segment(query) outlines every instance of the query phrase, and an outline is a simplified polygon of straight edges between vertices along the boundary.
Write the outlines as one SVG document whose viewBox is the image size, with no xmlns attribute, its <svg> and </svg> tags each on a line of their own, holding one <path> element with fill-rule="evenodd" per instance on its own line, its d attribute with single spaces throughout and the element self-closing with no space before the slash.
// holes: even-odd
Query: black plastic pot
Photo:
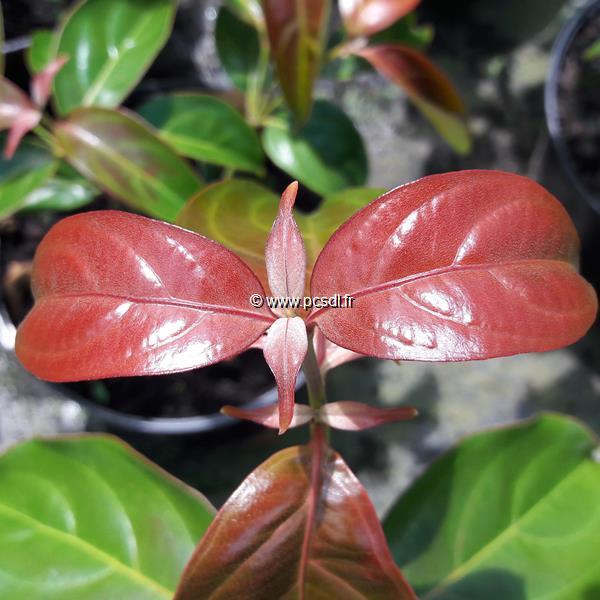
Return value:
<svg viewBox="0 0 600 600">
<path fill-rule="evenodd" d="M 592 0 L 567 22 L 561 31 L 555 43 L 552 53 L 550 70 L 545 87 L 545 110 L 548 129 L 563 169 L 578 192 L 596 212 L 600 214 L 600 191 L 593 191 L 582 178 L 578 163 L 566 138 L 565 131 L 565 120 L 561 112 L 561 79 L 568 54 L 573 45 L 584 28 L 593 20 L 600 20 L 600 0 Z M 600 165 L 600 153 L 596 159 Z M 600 122 L 600 113 L 596 116 Z"/>
</svg>

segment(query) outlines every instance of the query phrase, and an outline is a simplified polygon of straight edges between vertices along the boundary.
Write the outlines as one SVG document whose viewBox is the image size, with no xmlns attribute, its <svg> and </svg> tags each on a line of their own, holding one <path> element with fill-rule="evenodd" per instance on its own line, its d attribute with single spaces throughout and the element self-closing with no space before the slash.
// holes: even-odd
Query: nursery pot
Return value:
<svg viewBox="0 0 600 600">
<path fill-rule="evenodd" d="M 589 61 L 584 57 L 585 50 L 600 38 L 600 0 L 593 0 L 577 13 L 562 29 L 553 48 L 550 69 L 545 88 L 545 108 L 547 125 L 562 167 L 578 192 L 596 212 L 600 213 L 600 112 L 600 57 Z"/>
</svg>

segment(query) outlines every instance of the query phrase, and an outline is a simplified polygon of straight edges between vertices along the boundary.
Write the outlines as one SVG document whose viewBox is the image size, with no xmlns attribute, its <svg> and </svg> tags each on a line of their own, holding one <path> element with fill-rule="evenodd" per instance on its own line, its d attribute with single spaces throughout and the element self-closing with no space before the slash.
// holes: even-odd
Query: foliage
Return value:
<svg viewBox="0 0 600 600">
<path fill-rule="evenodd" d="M 24 135 L 35 134 L 60 166 L 68 162 L 90 183 L 137 211 L 172 222 L 186 201 L 205 185 L 198 171 L 215 165 L 222 180 L 239 171 L 262 177 L 275 165 L 322 196 L 353 186 L 364 186 L 369 171 L 362 138 L 349 117 L 339 108 L 321 99 L 313 103 L 313 89 L 318 75 L 331 71 L 326 65 L 364 59 L 401 88 L 438 131 L 459 152 L 467 152 L 470 145 L 463 104 L 445 75 L 421 51 L 431 38 L 431 30 L 419 26 L 412 11 L 419 1 L 340 2 L 344 28 L 332 34 L 338 44 L 330 46 L 332 3 L 312 0 L 304 3 L 243 0 L 226 2 L 220 9 L 214 38 L 221 62 L 232 82 L 243 94 L 240 102 L 205 93 L 170 93 L 148 99 L 133 113 L 120 107 L 149 68 L 171 34 L 176 8 L 176 0 L 83 0 L 64 16 L 56 31 L 36 30 L 24 60 L 31 74 L 31 98 L 4 77 L 0 77 L 0 130 L 8 130 L 5 155 L 10 160 Z M 26 196 L 49 183 L 53 173 L 49 168 L 42 176 L 14 182 L 11 198 L 3 202 L 3 217 L 21 209 L 73 210 L 92 200 L 97 194 L 80 194 L 76 203 L 61 202 L 57 196 L 40 190 L 45 202 L 30 202 Z M 37 159 L 24 156 L 33 145 L 29 142 L 16 160 L 30 162 Z"/>
<path fill-rule="evenodd" d="M 339 7 L 345 30 L 337 45 L 326 45 L 331 2 L 229 0 L 218 17 L 216 40 L 224 66 L 244 95 L 244 117 L 215 95 L 184 93 L 151 98 L 136 114 L 119 107 L 166 41 L 176 6 L 172 0 L 87 0 L 76 6 L 56 33 L 39 32 L 27 58 L 33 74 L 31 99 L 4 78 L 0 87 L 0 125 L 7 130 L 8 157 L 0 166 L 3 214 L 36 206 L 73 209 L 103 191 L 158 220 L 119 211 L 88 211 L 57 222 L 38 246 L 32 271 L 35 305 L 17 331 L 16 354 L 25 367 L 40 378 L 54 382 L 173 373 L 217 363 L 253 347 L 262 350 L 280 391 L 278 406 L 252 410 L 228 407 L 223 412 L 285 433 L 291 427 L 309 426 L 310 442 L 278 452 L 252 472 L 215 516 L 209 504 L 113 440 L 99 437 L 32 442 L 13 449 L 0 459 L 0 537 L 7 550 L 0 553 L 0 593 L 7 597 L 60 598 L 338 598 L 450 598 L 462 593 L 534 598 L 567 586 L 582 596 L 600 585 L 596 564 L 600 475 L 591 455 L 596 442 L 580 425 L 556 416 L 469 439 L 436 464 L 399 501 L 382 528 L 366 492 L 329 441 L 329 427 L 353 432 L 416 416 L 412 407 L 377 408 L 354 401 L 327 402 L 325 381 L 328 370 L 365 355 L 390 360 L 476 360 L 563 347 L 584 335 L 597 315 L 597 294 L 577 272 L 579 243 L 573 224 L 557 199 L 527 177 L 493 171 L 468 171 L 431 176 L 384 193 L 363 187 L 368 167 L 359 133 L 341 109 L 311 94 L 324 61 L 360 57 L 399 85 L 458 151 L 469 149 L 461 101 L 445 77 L 417 48 L 428 37 L 407 14 L 419 0 L 342 0 Z M 280 198 L 253 179 L 231 179 L 234 170 L 262 177 L 267 159 L 326 198 L 311 215 L 294 211 L 299 183 L 290 183 Z M 220 180 L 208 185 L 187 158 L 223 169 Z M 294 391 L 300 368 L 307 382 L 309 405 L 296 404 Z M 568 536 L 571 559 L 559 561 L 557 536 Z M 57 121 L 42 111 L 51 95 Z M 21 138 L 32 129 L 39 139 Z"/>
</svg>

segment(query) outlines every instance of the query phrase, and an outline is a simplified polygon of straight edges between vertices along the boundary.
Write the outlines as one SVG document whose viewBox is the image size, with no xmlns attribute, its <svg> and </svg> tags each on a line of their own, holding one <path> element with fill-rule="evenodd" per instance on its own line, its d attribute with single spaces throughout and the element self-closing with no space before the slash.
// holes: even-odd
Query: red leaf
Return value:
<svg viewBox="0 0 600 600">
<path fill-rule="evenodd" d="M 390 26 L 407 14 L 414 10 L 421 0 L 339 0 L 339 7 L 346 29 L 351 36 L 369 36 Z"/>
<path fill-rule="evenodd" d="M 295 387 L 297 376 L 307 351 L 308 345 L 306 327 L 303 319 L 299 317 L 280 318 L 269 328 L 264 348 L 264 354 L 266 361 L 274 375 L 278 386 L 279 402 L 279 434 L 284 433 L 290 426 L 294 412 Z"/>
<path fill-rule="evenodd" d="M 465 109 L 463 102 L 447 76 L 422 53 L 409 47 L 393 44 L 387 44 L 364 48 L 358 54 L 369 61 L 378 71 L 404 89 L 410 97 L 418 97 L 454 113 L 464 113 Z"/>
<path fill-rule="evenodd" d="M 288 186 L 281 198 L 278 215 L 274 223 L 266 245 L 265 255 L 267 272 L 270 290 L 274 296 L 282 298 L 299 298 L 303 296 L 305 282 L 306 262 L 306 254 L 303 239 L 292 213 L 298 189 L 298 183 L 294 182 Z"/>
<path fill-rule="evenodd" d="M 201 541 L 183 575 L 174 600 L 197 600 L 201 598 L 233 598 L 237 600 L 289 598 L 376 598 L 380 600 L 417 599 L 393 561 L 375 511 L 363 487 L 337 453 L 326 447 L 318 436 L 310 446 L 289 448 L 277 453 L 255 470 L 234 493 L 220 511 Z"/>
<path fill-rule="evenodd" d="M 31 83 L 31 95 L 34 102 L 38 107 L 44 107 L 47 102 L 50 95 L 53 83 L 56 76 L 62 68 L 69 60 L 69 56 L 60 56 L 51 61 L 44 69 L 33 77 Z"/>
<path fill-rule="evenodd" d="M 349 401 L 341 401 L 325 404 L 321 407 L 319 415 L 321 421 L 331 427 L 342 430 L 353 431 L 368 429 L 383 424 L 414 418 L 418 413 L 416 409 L 412 407 L 384 408 L 375 407 L 357 402 Z"/>
<path fill-rule="evenodd" d="M 330 10 L 330 0 L 268 0 L 263 0 L 262 3 L 266 21 L 271 49 L 277 72 L 286 100 L 292 111 L 300 121 L 305 121 L 309 116 L 312 103 L 312 88 L 320 66 L 324 44 L 327 22 Z"/>
<path fill-rule="evenodd" d="M 0 77 L 0 130 L 10 129 L 9 135 L 4 153 L 5 158 L 10 159 L 14 154 L 23 136 L 37 125 L 41 118 L 41 113 L 25 94 L 24 92 L 4 77 Z"/>
<path fill-rule="evenodd" d="M 277 405 L 273 405 L 256 409 L 244 409 L 232 406 L 226 406 L 221 409 L 222 413 L 230 417 L 250 421 L 269 428 L 275 429 L 279 429 L 279 411 Z M 295 404 L 292 419 L 289 426 L 291 428 L 303 425 L 312 420 L 314 416 L 314 412 L 312 408 L 306 405 L 299 404 Z"/>
<path fill-rule="evenodd" d="M 38 247 L 33 266 L 33 290 L 37 303 L 17 331 L 16 352 L 22 363 L 38 377 L 52 381 L 61 381 L 178 372 L 211 364 L 232 356 L 249 347 L 276 318 L 266 309 L 253 308 L 248 301 L 252 293 L 264 294 L 262 287 L 248 267 L 232 253 L 215 242 L 174 226 L 135 215 L 113 211 L 104 211 L 77 215 L 63 220 L 53 227 Z"/>
<path fill-rule="evenodd" d="M 523 352 L 551 350 L 574 342 L 588 330 L 595 318 L 597 307 L 595 291 L 577 273 L 578 238 L 574 227 L 562 205 L 538 184 L 522 176 L 492 171 L 467 171 L 427 177 L 389 192 L 354 215 L 332 237 L 317 260 L 311 282 L 311 292 L 315 296 L 350 293 L 355 299 L 352 309 L 322 309 L 311 314 L 308 323 L 316 323 L 330 341 L 357 352 L 388 359 L 449 361 L 490 358 Z"/>
<path fill-rule="evenodd" d="M 409 47 L 396 44 L 385 44 L 362 49 L 357 54 L 365 59 L 384 76 L 403 89 L 416 106 L 446 140 L 459 152 L 467 152 L 470 148 L 470 139 L 465 122 L 465 106 L 460 96 L 447 76 L 423 54 Z"/>
</svg>

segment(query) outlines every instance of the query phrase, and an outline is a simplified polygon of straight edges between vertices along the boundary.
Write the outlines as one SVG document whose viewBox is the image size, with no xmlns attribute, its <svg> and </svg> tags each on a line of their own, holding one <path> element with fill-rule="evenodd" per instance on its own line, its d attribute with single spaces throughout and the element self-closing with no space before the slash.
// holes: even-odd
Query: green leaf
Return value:
<svg viewBox="0 0 600 600">
<path fill-rule="evenodd" d="M 69 119 L 56 125 L 55 134 L 67 160 L 85 177 L 95 183 L 102 189 L 136 209 L 163 220 L 172 221 L 188 199 L 202 187 L 202 181 L 184 160 L 179 157 L 146 126 L 127 112 L 101 108 L 81 108 L 74 112 Z"/>
<path fill-rule="evenodd" d="M 255 27 L 260 28 L 264 28 L 264 17 L 261 5 L 259 0 L 224 0 L 224 4 L 228 9 L 232 11 L 241 19 L 247 23 Z"/>
<path fill-rule="evenodd" d="M 194 159 L 235 169 L 260 174 L 264 173 L 263 154 L 258 136 L 237 111 L 227 103 L 208 95 L 190 93 L 159 96 L 144 104 L 139 111 L 141 115 L 159 130 L 159 136 L 179 153 Z"/>
<path fill-rule="evenodd" d="M 270 190 L 250 180 L 230 179 L 208 186 L 190 200 L 177 218 L 177 224 L 216 241 L 233 251 L 249 265 L 259 278 L 265 289 L 269 289 L 265 260 L 265 246 L 278 210 L 279 197 Z M 347 189 L 326 198 L 315 212 L 306 215 L 295 210 L 295 217 L 304 239 L 307 255 L 307 276 L 306 281 L 308 286 L 314 264 L 320 252 L 335 230 L 355 212 L 380 195 L 384 190 L 366 188 Z"/>
<path fill-rule="evenodd" d="M 157 468 L 124 444 L 110 437 L 87 436 L 44 441 L 31 441 L 10 450 L 0 458 L 0 584 L 3 598 L 35 600 L 93 600 L 100 599 L 155 600 L 172 598 L 179 577 L 196 544 L 212 520 L 214 510 L 204 498 Z"/>
<path fill-rule="evenodd" d="M 90 203 L 100 192 L 97 188 L 85 179 L 79 176 L 73 177 L 67 177 L 59 174 L 49 179 L 39 187 L 31 192 L 25 199 L 22 210 L 27 212 L 47 210 L 63 212 L 68 212 L 76 210 Z"/>
<path fill-rule="evenodd" d="M 586 61 L 592 61 L 599 57 L 600 57 L 600 39 L 598 39 L 588 47 L 585 49 L 583 56 Z"/>
<path fill-rule="evenodd" d="M 433 27 L 429 25 L 419 25 L 416 13 L 410 13 L 386 29 L 377 33 L 369 38 L 369 44 L 397 43 L 411 47 L 417 50 L 424 50 L 429 46 L 432 41 L 434 33 Z"/>
<path fill-rule="evenodd" d="M 38 74 L 55 58 L 57 49 L 58 39 L 54 32 L 46 29 L 40 29 L 33 32 L 31 39 L 31 44 L 27 50 L 25 58 L 29 70 L 31 74 Z"/>
<path fill-rule="evenodd" d="M 320 100 L 315 102 L 310 119 L 299 131 L 295 130 L 291 116 L 284 119 L 271 122 L 263 131 L 263 146 L 269 158 L 280 168 L 317 193 L 327 195 L 347 187 L 364 185 L 367 177 L 368 169 L 366 152 L 360 135 L 347 115 L 340 109 L 328 102 Z"/>
<path fill-rule="evenodd" d="M 295 216 L 306 246 L 308 280 L 315 262 L 324 246 L 338 228 L 357 211 L 384 193 L 385 189 L 375 188 L 348 188 L 327 196 L 315 212 L 308 214 L 297 213 Z"/>
<path fill-rule="evenodd" d="M 29 194 L 49 178 L 56 168 L 56 162 L 54 158 L 46 149 L 30 139 L 26 138 L 20 145 L 12 159 L 0 158 L 0 218 L 8 216 L 18 211 L 24 204 Z M 4 145 L 5 135 L 0 137 L 0 145 Z"/>
<path fill-rule="evenodd" d="M 249 77 L 255 70 L 259 59 L 260 45 L 258 34 L 255 28 L 237 17 L 231 10 L 224 6 L 219 11 L 216 25 L 215 36 L 215 41 L 220 61 L 235 86 L 242 90 L 247 90 Z"/>
<path fill-rule="evenodd" d="M 66 54 L 71 58 L 55 79 L 54 98 L 57 111 L 62 116 L 81 106 L 117 107 L 138 83 L 170 35 L 176 8 L 176 0 L 87 0 L 79 4 L 66 21 L 60 36 L 57 54 Z"/>
<path fill-rule="evenodd" d="M 489 600 L 560 598 L 581 599 L 595 597 L 600 589 L 600 464 L 591 457 L 599 442 L 586 428 L 569 418 L 556 415 L 545 415 L 521 424 L 477 435 L 463 442 L 428 469 L 391 510 L 384 525 L 394 557 L 422 600 L 484 599 Z"/>
</svg>

